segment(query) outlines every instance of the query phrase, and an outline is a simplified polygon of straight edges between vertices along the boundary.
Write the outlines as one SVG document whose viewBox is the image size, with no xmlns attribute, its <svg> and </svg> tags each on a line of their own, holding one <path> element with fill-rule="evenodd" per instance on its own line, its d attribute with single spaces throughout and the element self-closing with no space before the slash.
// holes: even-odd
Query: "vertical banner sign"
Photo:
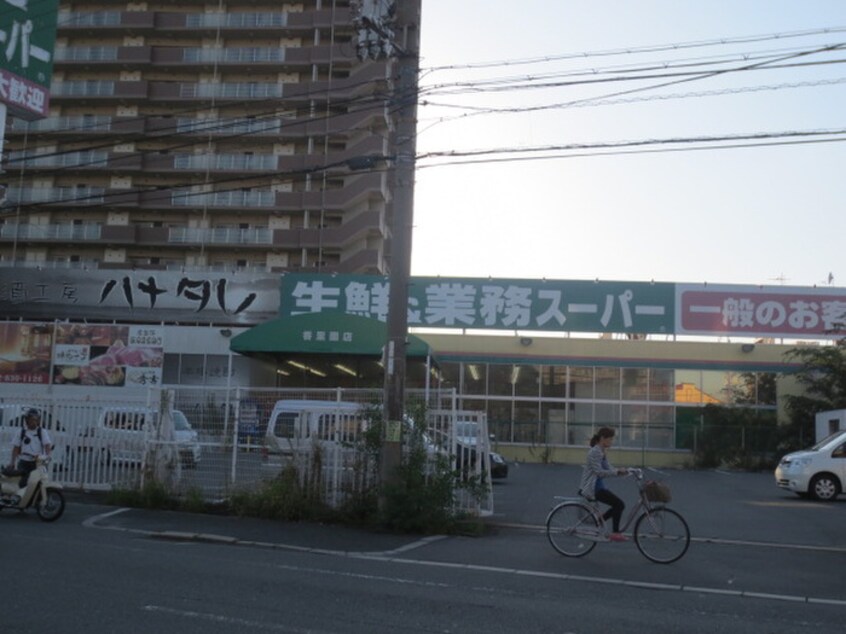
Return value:
<svg viewBox="0 0 846 634">
<path fill-rule="evenodd" d="M 43 118 L 49 115 L 49 97 L 59 0 L 0 0 L 0 101 L 8 106 L 10 114 L 29 120 Z"/>
</svg>

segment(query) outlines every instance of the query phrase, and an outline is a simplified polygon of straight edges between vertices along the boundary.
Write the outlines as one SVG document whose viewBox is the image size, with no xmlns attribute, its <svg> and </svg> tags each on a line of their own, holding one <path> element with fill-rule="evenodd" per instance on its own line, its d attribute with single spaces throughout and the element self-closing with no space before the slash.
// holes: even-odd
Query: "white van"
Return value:
<svg viewBox="0 0 846 634">
<path fill-rule="evenodd" d="M 263 467 L 274 471 L 280 470 L 285 462 L 296 454 L 310 451 L 316 446 L 338 445 L 349 444 L 359 439 L 368 426 L 368 408 L 360 403 L 316 400 L 281 400 L 276 402 L 270 414 L 264 438 Z"/>
<path fill-rule="evenodd" d="M 102 442 L 110 460 L 121 462 L 141 462 L 148 441 L 154 441 L 161 432 L 159 420 L 159 411 L 155 408 L 123 406 L 107 406 L 101 411 L 94 427 L 87 430 L 85 436 Z M 190 467 L 195 466 L 200 459 L 201 451 L 197 434 L 191 427 L 185 415 L 180 410 L 173 410 L 171 414 L 173 426 L 173 441 L 176 443 L 183 466 Z"/>
<path fill-rule="evenodd" d="M 841 493 L 846 482 L 846 431 L 839 431 L 825 438 L 809 449 L 784 455 L 774 472 L 777 485 L 782 488 L 794 492 L 803 497 L 810 496 L 817 500 L 832 501 Z"/>
</svg>

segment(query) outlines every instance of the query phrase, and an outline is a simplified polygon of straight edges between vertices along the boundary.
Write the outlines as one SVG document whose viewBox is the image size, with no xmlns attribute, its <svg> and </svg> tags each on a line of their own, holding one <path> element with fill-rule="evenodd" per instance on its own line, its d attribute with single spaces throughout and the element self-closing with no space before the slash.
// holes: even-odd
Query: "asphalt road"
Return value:
<svg viewBox="0 0 846 634">
<path fill-rule="evenodd" d="M 846 558 L 846 500 L 825 504 L 802 500 L 775 487 L 771 474 L 678 471 L 667 475 L 675 498 L 671 505 L 687 517 L 694 540 L 686 557 L 670 566 L 647 562 L 632 543 L 602 544 L 584 559 L 566 559 L 553 551 L 540 528 L 555 494 L 572 494 L 579 468 L 569 466 L 513 465 L 509 480 L 495 484 L 496 513 L 490 534 L 484 537 L 383 535 L 341 527 L 114 508 L 71 495 L 66 515 L 54 524 L 41 523 L 33 513 L 0 513 L 0 535 L 4 576 L 20 590 L 0 613 L 1 632 L 299 632 L 351 633 L 422 632 L 733 632 L 841 631 L 846 608 L 842 571 Z M 632 498 L 633 484 L 622 479 L 610 485 L 625 498 Z"/>
</svg>

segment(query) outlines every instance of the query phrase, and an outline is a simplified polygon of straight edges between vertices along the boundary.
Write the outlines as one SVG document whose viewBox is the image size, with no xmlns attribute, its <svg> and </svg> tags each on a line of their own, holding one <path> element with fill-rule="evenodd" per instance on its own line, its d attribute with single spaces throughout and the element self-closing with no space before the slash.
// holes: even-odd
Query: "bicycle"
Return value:
<svg viewBox="0 0 846 634">
<path fill-rule="evenodd" d="M 628 469 L 629 475 L 634 477 L 639 492 L 638 501 L 630 510 L 620 530 L 626 532 L 634 520 L 633 538 L 640 552 L 648 559 L 656 563 L 668 564 L 677 561 L 687 552 L 690 542 L 690 533 L 687 523 L 679 513 L 664 506 L 669 499 L 669 490 L 666 486 L 645 482 L 642 469 Z M 546 520 L 546 534 L 553 548 L 561 554 L 570 557 L 581 557 L 587 555 L 601 542 L 609 541 L 609 531 L 598 502 L 581 496 L 569 498 L 555 498 L 563 500 L 550 510 Z"/>
</svg>

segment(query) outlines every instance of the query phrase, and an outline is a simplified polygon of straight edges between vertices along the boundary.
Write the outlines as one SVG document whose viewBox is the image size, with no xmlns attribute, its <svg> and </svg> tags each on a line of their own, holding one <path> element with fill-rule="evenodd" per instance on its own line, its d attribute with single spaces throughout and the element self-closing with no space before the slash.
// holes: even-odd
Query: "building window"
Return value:
<svg viewBox="0 0 846 634">
<path fill-rule="evenodd" d="M 462 364 L 463 370 L 463 378 L 462 393 L 470 395 L 478 395 L 483 396 L 487 394 L 487 389 L 486 389 L 488 370 L 487 364 L 481 363 L 466 363 Z"/>
<path fill-rule="evenodd" d="M 567 366 L 541 366 L 541 373 L 542 377 L 541 386 L 541 396 L 545 398 L 565 398 L 567 395 Z"/>
<path fill-rule="evenodd" d="M 513 394 L 513 384 L 514 366 L 511 364 L 489 364 L 488 395 L 506 396 L 511 397 Z"/>
<path fill-rule="evenodd" d="M 622 371 L 622 400 L 640 400 L 645 401 L 649 399 L 649 394 L 648 369 L 644 368 L 624 368 Z"/>
<path fill-rule="evenodd" d="M 613 368 L 601 367 L 596 369 L 596 384 L 595 399 L 601 399 L 620 400 L 620 368 Z"/>
<path fill-rule="evenodd" d="M 512 374 L 512 381 L 514 385 L 514 392 L 515 396 L 525 396 L 538 398 L 540 393 L 540 376 L 538 366 L 534 365 L 515 365 Z"/>
</svg>

